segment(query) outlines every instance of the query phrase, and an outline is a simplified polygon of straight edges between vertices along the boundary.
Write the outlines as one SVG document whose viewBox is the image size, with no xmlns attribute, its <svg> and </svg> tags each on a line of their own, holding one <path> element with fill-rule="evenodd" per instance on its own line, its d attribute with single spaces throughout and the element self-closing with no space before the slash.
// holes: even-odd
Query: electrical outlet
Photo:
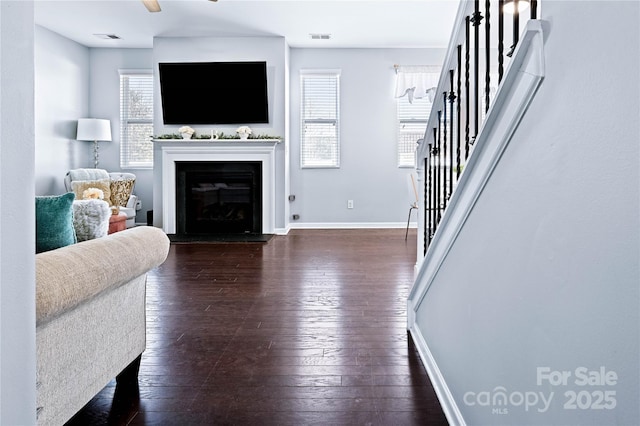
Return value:
<svg viewBox="0 0 640 426">
<path fill-rule="evenodd" d="M 348 200 L 347 204 L 347 208 L 349 209 L 353 209 L 354 208 L 354 204 L 353 200 Z"/>
</svg>

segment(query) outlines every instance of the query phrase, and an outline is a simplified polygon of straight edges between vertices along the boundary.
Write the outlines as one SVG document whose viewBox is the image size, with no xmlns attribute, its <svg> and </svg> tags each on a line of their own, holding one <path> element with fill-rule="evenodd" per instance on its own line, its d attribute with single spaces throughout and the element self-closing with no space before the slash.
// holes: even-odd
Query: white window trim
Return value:
<svg viewBox="0 0 640 426">
<path fill-rule="evenodd" d="M 396 144 L 397 166 L 399 168 L 414 168 L 416 164 L 415 161 L 415 154 L 418 140 L 423 138 L 428 122 L 429 114 L 425 114 L 425 118 L 400 119 L 400 102 L 409 102 L 405 96 L 400 98 L 396 98 L 396 115 L 395 119 L 396 125 Z M 413 158 L 412 163 L 406 163 L 402 161 L 401 150 L 401 146 L 404 144 L 401 142 L 402 132 L 402 127 L 403 123 L 410 124 L 423 125 L 424 129 L 421 129 L 420 135 L 416 139 L 416 143 L 414 147 Z M 421 99 L 414 99 L 412 103 L 421 102 L 429 101 L 425 98 Z"/>
<path fill-rule="evenodd" d="M 340 105 L 341 101 L 340 92 L 340 85 L 341 69 L 304 69 L 300 71 L 300 97 L 301 101 L 300 114 L 300 169 L 336 169 L 341 167 L 341 159 L 340 116 L 341 110 Z M 324 76 L 329 75 L 337 77 L 336 119 L 313 119 L 305 120 L 304 115 L 304 95 L 303 80 L 305 76 Z M 316 164 L 312 165 L 305 165 L 304 158 L 304 136 L 305 122 L 335 122 L 337 142 L 335 164 L 325 165 Z"/>
<path fill-rule="evenodd" d="M 127 144 L 126 131 L 126 124 L 135 122 L 142 123 L 147 123 L 153 125 L 153 118 L 149 119 L 131 119 L 125 120 L 122 109 L 122 99 L 120 98 L 119 106 L 120 110 L 119 114 L 120 118 L 120 165 L 121 169 L 153 169 L 153 156 L 149 161 L 139 162 L 130 160 L 126 160 L 123 148 Z M 126 76 L 143 75 L 152 77 L 152 97 L 153 95 L 153 86 L 155 77 L 152 69 L 119 69 L 119 96 L 122 96 L 121 76 Z"/>
</svg>

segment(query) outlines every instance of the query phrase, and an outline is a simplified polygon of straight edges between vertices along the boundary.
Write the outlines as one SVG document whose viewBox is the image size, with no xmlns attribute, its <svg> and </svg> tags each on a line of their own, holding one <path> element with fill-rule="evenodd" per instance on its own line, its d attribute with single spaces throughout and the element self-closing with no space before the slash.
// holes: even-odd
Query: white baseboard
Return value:
<svg viewBox="0 0 640 426">
<path fill-rule="evenodd" d="M 284 228 L 274 228 L 274 235 L 286 235 L 293 229 L 402 229 L 406 228 L 406 223 L 384 222 L 366 222 L 364 223 L 301 223 L 291 224 Z M 410 222 L 409 229 L 416 229 L 418 224 Z M 138 222 L 135 226 L 146 226 L 147 223 Z"/>
<path fill-rule="evenodd" d="M 274 230 L 274 234 L 277 235 L 287 235 L 291 229 L 291 228 L 292 227 L 288 226 L 284 228 L 275 228 Z"/>
<path fill-rule="evenodd" d="M 338 222 L 340 223 L 314 223 L 309 222 L 305 223 L 290 223 L 290 229 L 389 229 L 387 228 L 396 229 L 403 229 L 407 226 L 406 222 L 366 222 L 354 223 L 350 222 L 346 223 Z M 415 223 L 410 223 L 409 227 L 414 229 L 417 228 L 417 224 Z"/>
<path fill-rule="evenodd" d="M 419 353 L 421 359 L 429 377 L 448 422 L 452 426 L 465 426 L 466 423 L 464 419 L 432 354 L 426 342 L 423 337 L 423 333 L 419 329 L 418 324 L 414 322 L 409 327 L 409 331 Z"/>
</svg>

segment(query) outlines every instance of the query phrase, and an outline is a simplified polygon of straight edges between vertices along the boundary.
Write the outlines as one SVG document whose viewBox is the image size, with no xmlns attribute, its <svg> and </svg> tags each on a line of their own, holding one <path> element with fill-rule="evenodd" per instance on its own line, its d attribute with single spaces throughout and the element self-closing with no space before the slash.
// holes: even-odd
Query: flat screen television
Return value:
<svg viewBox="0 0 640 426">
<path fill-rule="evenodd" d="M 251 124 L 268 123 L 268 99 L 266 62 L 188 62 L 186 63 L 159 63 L 159 72 L 163 118 L 164 124 L 192 125 L 205 124 Z"/>
</svg>

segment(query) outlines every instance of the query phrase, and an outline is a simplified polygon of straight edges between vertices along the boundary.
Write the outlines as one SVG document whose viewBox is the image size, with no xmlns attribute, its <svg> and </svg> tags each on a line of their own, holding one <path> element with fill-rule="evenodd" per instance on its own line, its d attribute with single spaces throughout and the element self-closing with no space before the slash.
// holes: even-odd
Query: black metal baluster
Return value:
<svg viewBox="0 0 640 426">
<path fill-rule="evenodd" d="M 504 15 L 503 8 L 505 0 L 499 0 L 498 5 L 498 55 L 498 82 L 500 83 L 502 79 L 504 71 Z"/>
<path fill-rule="evenodd" d="M 530 19 L 537 19 L 537 5 L 538 1 L 536 0 L 531 0 L 530 5 L 531 9 L 530 14 Z"/>
<path fill-rule="evenodd" d="M 461 90 L 461 82 L 462 60 L 462 46 L 458 44 L 457 49 L 458 58 L 457 65 L 457 104 L 456 111 L 457 125 L 457 129 L 456 160 L 456 179 L 458 179 L 460 174 L 461 158 Z"/>
<path fill-rule="evenodd" d="M 449 121 L 450 131 L 450 135 L 449 156 L 448 154 L 449 162 L 449 199 L 453 192 L 453 171 L 454 163 L 453 159 L 454 135 L 454 104 L 456 97 L 454 90 L 454 72 L 453 68 L 450 72 L 450 90 L 448 98 L 450 105 L 450 114 L 451 116 Z"/>
<path fill-rule="evenodd" d="M 479 132 L 480 107 L 479 84 L 479 42 L 480 28 L 479 26 L 482 20 L 482 16 L 479 9 L 480 7 L 479 0 L 475 0 L 475 11 L 471 20 L 474 26 L 474 126 L 474 135 L 471 141 L 472 145 Z"/>
<path fill-rule="evenodd" d="M 485 51 L 486 68 L 485 75 L 485 112 L 488 112 L 490 105 L 490 53 L 491 55 L 490 47 L 490 0 L 486 0 L 485 7 Z"/>
<path fill-rule="evenodd" d="M 441 198 L 441 176 L 440 169 L 441 165 L 440 158 L 441 134 L 442 136 L 441 123 L 442 125 L 441 118 L 442 111 L 438 111 L 438 136 L 436 144 L 436 149 L 437 153 L 436 158 L 436 177 L 435 181 L 437 197 L 436 198 L 436 230 L 439 223 L 440 216 Z"/>
<path fill-rule="evenodd" d="M 519 7 L 519 1 L 514 1 L 513 27 L 513 46 L 514 50 L 519 40 L 519 24 L 520 20 Z"/>
<path fill-rule="evenodd" d="M 465 122 L 465 160 L 467 159 L 469 154 L 470 134 L 470 18 L 468 15 L 465 20 L 466 32 L 466 39 L 465 43 L 466 47 L 465 60 Z"/>
<path fill-rule="evenodd" d="M 434 135 L 434 142 L 432 150 L 432 165 L 433 175 L 432 180 L 433 186 L 431 190 L 432 202 L 431 207 L 431 211 L 432 219 L 430 232 L 432 240 L 433 238 L 437 224 L 437 169 L 436 169 L 438 150 L 437 145 L 438 135 L 438 129 L 434 127 L 433 131 Z"/>
<path fill-rule="evenodd" d="M 446 145 L 446 140 L 443 139 L 446 138 L 446 117 L 443 116 L 442 123 L 442 129 L 441 142 L 439 148 L 439 159 L 440 173 L 439 180 L 440 192 L 441 190 L 439 217 L 438 222 L 440 222 L 442 218 L 444 210 L 446 206 L 446 163 L 445 165 L 446 157 L 446 148 L 443 144 L 443 140 Z M 444 104 L 444 111 L 446 114 L 446 101 Z"/>
<path fill-rule="evenodd" d="M 444 151 L 442 145 L 444 132 L 442 128 L 444 122 L 441 117 L 440 122 L 440 139 L 438 149 L 438 189 L 439 193 L 438 214 L 438 224 L 440 223 L 444 207 L 444 199 L 445 195 L 444 184 L 444 160 L 443 162 Z"/>
<path fill-rule="evenodd" d="M 443 119 L 443 138 L 442 153 L 443 159 L 442 163 L 443 169 L 442 168 L 443 175 L 442 179 L 443 199 L 442 198 L 443 206 L 443 210 L 446 208 L 449 195 L 451 195 L 447 191 L 446 171 L 447 149 L 447 92 L 443 92 L 443 108 L 444 112 Z"/>
<path fill-rule="evenodd" d="M 514 0 L 513 27 L 513 43 L 510 50 L 507 54 L 508 57 L 511 57 L 513 54 L 517 45 L 519 38 L 519 2 Z"/>
</svg>

